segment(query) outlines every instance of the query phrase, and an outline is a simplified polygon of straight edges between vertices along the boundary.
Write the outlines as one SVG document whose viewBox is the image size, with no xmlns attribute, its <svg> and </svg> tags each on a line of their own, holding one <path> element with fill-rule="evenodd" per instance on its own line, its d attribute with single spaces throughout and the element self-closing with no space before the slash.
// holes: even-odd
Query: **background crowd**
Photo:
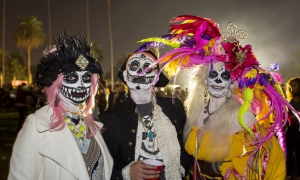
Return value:
<svg viewBox="0 0 300 180">
<path fill-rule="evenodd" d="M 0 88 L 0 102 L 1 104 L 0 109 L 4 110 L 7 109 L 14 109 L 20 112 L 20 118 L 24 119 L 27 117 L 24 114 L 27 108 L 36 108 L 37 102 L 39 98 L 38 90 L 35 85 L 26 86 L 28 85 L 24 83 L 14 88 L 11 84 L 7 83 L 4 87 Z M 102 86 L 103 87 L 99 87 L 96 97 L 96 112 L 99 113 L 104 111 L 121 103 L 125 101 L 128 96 L 128 90 L 126 86 L 122 82 L 118 81 L 113 84 L 113 86 L 106 81 L 105 80 Z M 184 101 L 188 93 L 188 88 L 175 87 L 173 90 L 172 87 L 164 88 L 159 88 L 155 87 L 154 89 L 156 96 L 163 97 L 171 97 L 174 95 L 178 98 Z"/>
<path fill-rule="evenodd" d="M 0 108 L 3 112 L 8 109 L 17 111 L 19 114 L 19 120 L 18 124 L 16 128 L 16 133 L 20 130 L 25 119 L 29 112 L 28 109 L 35 109 L 39 96 L 38 91 L 35 85 L 31 85 L 29 86 L 24 83 L 14 88 L 11 84 L 6 84 L 4 87 L 0 88 Z M 287 175 L 293 177 L 294 175 L 294 179 L 299 179 L 300 173 L 300 139 L 299 124 L 294 117 L 293 114 L 289 114 L 292 123 L 286 125 L 287 160 Z M 124 102 L 128 96 L 128 91 L 127 87 L 123 83 L 118 81 L 113 84 L 113 86 L 106 81 L 104 81 L 103 85 L 99 88 L 95 99 L 97 105 L 94 113 L 100 113 L 119 104 Z M 298 111 L 300 111 L 300 77 L 293 77 L 281 86 L 284 90 L 287 99 L 294 108 Z M 175 88 L 170 87 L 160 88 L 155 87 L 154 89 L 156 96 L 165 97 L 171 97 L 174 95 L 183 101 L 185 100 L 188 93 L 188 88 L 175 87 Z"/>
</svg>

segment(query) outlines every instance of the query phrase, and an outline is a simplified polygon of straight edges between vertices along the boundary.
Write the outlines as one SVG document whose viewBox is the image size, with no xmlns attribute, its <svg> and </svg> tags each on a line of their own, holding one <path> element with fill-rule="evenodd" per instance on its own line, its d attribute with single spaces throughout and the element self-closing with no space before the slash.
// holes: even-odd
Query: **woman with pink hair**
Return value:
<svg viewBox="0 0 300 180">
<path fill-rule="evenodd" d="M 46 99 L 46 105 L 37 110 L 35 113 L 28 116 L 15 142 L 10 163 L 10 170 L 8 179 L 22 179 L 26 180 L 41 179 L 45 180 L 48 179 L 89 179 L 96 180 L 110 179 L 113 163 L 112 158 L 103 139 L 100 131 L 103 125 L 94 121 L 93 111 L 96 91 L 98 86 L 102 80 L 102 70 L 100 65 L 90 52 L 91 47 L 86 40 L 83 34 L 80 34 L 80 38 L 76 36 L 70 36 L 65 32 L 58 37 L 54 47 L 51 47 L 46 50 L 37 67 L 37 71 L 35 81 Z"/>
</svg>

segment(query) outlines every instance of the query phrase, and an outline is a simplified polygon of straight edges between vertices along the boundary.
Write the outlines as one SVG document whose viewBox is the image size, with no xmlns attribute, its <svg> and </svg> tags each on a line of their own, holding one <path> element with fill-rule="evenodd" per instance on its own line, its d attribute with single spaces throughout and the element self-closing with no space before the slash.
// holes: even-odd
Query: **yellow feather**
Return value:
<svg viewBox="0 0 300 180">
<path fill-rule="evenodd" d="M 149 38 L 143 39 L 137 42 L 137 43 L 148 42 L 160 42 L 165 44 L 174 48 L 178 48 L 180 45 L 180 43 L 176 41 L 172 41 L 165 39 L 157 37 L 151 37 L 153 38 Z"/>
<path fill-rule="evenodd" d="M 189 57 L 188 56 L 183 59 L 183 61 L 181 57 L 177 58 L 173 60 L 164 67 L 164 70 L 167 71 L 169 77 L 171 77 L 177 74 L 180 69 L 179 67 L 178 67 L 181 60 L 182 60 L 182 61 L 180 66 L 185 66 L 187 65 L 189 61 Z M 162 60 L 166 61 L 167 59 L 165 58 Z M 168 56 L 168 60 L 169 59 L 172 57 Z"/>
</svg>

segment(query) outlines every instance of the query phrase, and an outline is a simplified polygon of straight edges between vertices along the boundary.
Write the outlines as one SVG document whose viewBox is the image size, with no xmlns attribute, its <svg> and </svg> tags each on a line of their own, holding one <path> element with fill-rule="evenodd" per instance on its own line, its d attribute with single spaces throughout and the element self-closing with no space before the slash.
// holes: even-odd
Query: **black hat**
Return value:
<svg viewBox="0 0 300 180">
<path fill-rule="evenodd" d="M 164 87 L 169 83 L 169 79 L 161 72 L 159 75 L 159 80 L 156 82 L 155 87 Z M 126 71 L 126 66 L 128 58 L 132 56 L 131 55 L 129 56 L 128 56 L 123 64 L 119 70 L 118 75 L 117 75 L 121 81 L 125 84 L 126 84 L 125 79 L 124 81 L 123 73 L 125 69 Z M 154 59 L 157 59 L 157 57 L 153 51 L 149 50 L 145 51 L 142 52 L 146 53 L 150 54 L 149 55 L 154 57 Z M 141 53 L 139 52 L 138 52 L 136 53 Z"/>
<path fill-rule="evenodd" d="M 100 77 L 100 81 L 102 81 L 102 77 L 103 73 L 100 65 L 91 53 L 91 47 L 82 33 L 80 33 L 80 38 L 76 36 L 68 36 L 66 30 L 63 34 L 59 34 L 59 39 L 54 38 L 55 42 L 55 46 L 51 47 L 44 51 L 44 55 L 41 59 L 37 66 L 36 76 L 34 82 L 38 85 L 40 89 L 45 86 L 50 87 L 57 78 L 60 73 L 65 73 L 75 71 L 89 71 L 92 73 L 97 73 Z"/>
</svg>

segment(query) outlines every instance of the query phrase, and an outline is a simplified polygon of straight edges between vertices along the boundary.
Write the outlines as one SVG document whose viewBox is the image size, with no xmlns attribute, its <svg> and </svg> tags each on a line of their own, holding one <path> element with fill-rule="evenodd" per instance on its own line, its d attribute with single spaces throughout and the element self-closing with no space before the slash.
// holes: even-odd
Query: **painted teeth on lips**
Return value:
<svg viewBox="0 0 300 180">
<path fill-rule="evenodd" d="M 215 89 L 224 89 L 226 87 L 218 86 L 213 86 L 215 85 L 211 86 Z"/>
</svg>

